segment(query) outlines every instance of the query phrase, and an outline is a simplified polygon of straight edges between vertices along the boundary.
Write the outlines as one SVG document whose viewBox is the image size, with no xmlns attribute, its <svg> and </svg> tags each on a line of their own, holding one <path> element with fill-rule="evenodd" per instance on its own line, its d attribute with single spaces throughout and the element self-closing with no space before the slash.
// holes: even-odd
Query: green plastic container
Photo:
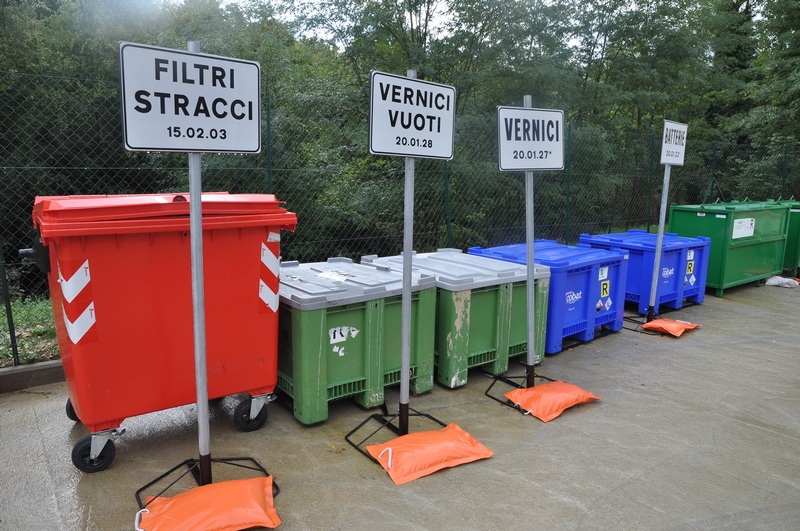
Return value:
<svg viewBox="0 0 800 531">
<path fill-rule="evenodd" d="M 753 282 L 761 283 L 767 278 L 782 273 L 789 221 L 789 205 L 775 202 L 732 202 L 728 203 L 717 203 L 702 205 L 671 205 L 669 217 L 669 232 L 688 237 L 706 236 L 711 238 L 711 244 L 706 283 L 707 287 L 716 288 L 716 296 L 721 297 L 726 288 Z"/>
<path fill-rule="evenodd" d="M 798 273 L 798 266 L 800 263 L 800 201 L 795 200 L 793 196 L 791 199 L 779 201 L 777 203 L 789 205 L 789 222 L 785 252 L 784 256 L 783 269 L 787 271 L 787 275 L 793 278 L 797 277 Z"/>
<path fill-rule="evenodd" d="M 494 376 L 507 371 L 510 358 L 526 356 L 521 361 L 527 361 L 528 344 L 527 323 L 527 266 L 462 253 L 459 249 L 441 249 L 434 253 L 415 254 L 412 260 L 415 272 L 433 275 L 436 279 L 437 293 L 436 310 L 436 380 L 450 389 L 466 385 L 469 368 L 478 367 Z M 537 265 L 535 272 L 535 364 L 543 362 L 550 272 L 548 267 Z M 362 263 L 388 267 L 402 272 L 402 256 L 384 257 L 369 256 L 362 258 Z"/>
<path fill-rule="evenodd" d="M 327 262 L 302 264 L 291 262 L 281 263 L 278 359 L 278 387 L 293 399 L 294 415 L 301 423 L 311 425 L 328 419 L 328 402 L 351 396 L 364 409 L 384 404 L 384 387 L 400 383 L 401 368 L 402 274 L 384 268 L 355 264 L 348 258 L 331 258 Z M 434 367 L 434 325 L 436 290 L 432 276 L 414 274 L 413 278 L 411 330 L 411 392 L 419 394 L 432 390 Z"/>
</svg>

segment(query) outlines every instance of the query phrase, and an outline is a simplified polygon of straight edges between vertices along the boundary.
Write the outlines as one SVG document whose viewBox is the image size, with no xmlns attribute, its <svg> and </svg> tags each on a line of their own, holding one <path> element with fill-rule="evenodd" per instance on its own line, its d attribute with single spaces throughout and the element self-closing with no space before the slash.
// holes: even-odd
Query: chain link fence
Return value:
<svg viewBox="0 0 800 531">
<path fill-rule="evenodd" d="M 29 260 L 18 258 L 18 249 L 29 247 L 36 236 L 30 219 L 34 196 L 184 192 L 189 189 L 186 154 L 124 152 L 118 83 L 0 72 L 0 269 L 3 297 L 0 320 L 0 367 L 58 357 L 45 275 Z M 368 91 L 354 88 L 307 87 L 301 92 L 278 89 L 271 95 L 264 86 L 268 110 L 262 118 L 264 148 L 260 155 L 203 155 L 203 190 L 236 193 L 273 193 L 299 218 L 296 232 L 283 234 L 281 249 L 284 260 L 323 261 L 332 256 L 395 255 L 402 251 L 404 164 L 402 158 L 370 156 L 368 152 Z M 659 135 L 619 133 L 590 127 L 574 128 L 568 124 L 565 133 L 566 169 L 534 174 L 536 236 L 575 245 L 581 232 L 596 234 L 638 228 L 654 230 L 658 222 L 663 177 Z M 492 116 L 457 116 L 454 160 L 448 162 L 418 159 L 415 174 L 414 246 L 419 253 L 445 247 L 494 246 L 525 241 L 525 197 L 523 173 L 498 172 L 496 117 Z M 800 196 L 799 149 L 787 146 L 776 147 L 693 143 L 689 137 L 685 166 L 673 169 L 668 200 L 680 204 Z"/>
</svg>

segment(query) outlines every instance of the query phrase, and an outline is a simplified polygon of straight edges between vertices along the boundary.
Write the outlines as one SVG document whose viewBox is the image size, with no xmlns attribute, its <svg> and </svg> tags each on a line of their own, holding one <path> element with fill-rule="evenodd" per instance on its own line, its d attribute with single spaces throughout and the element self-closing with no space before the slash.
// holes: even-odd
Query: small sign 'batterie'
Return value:
<svg viewBox="0 0 800 531">
<path fill-rule="evenodd" d="M 686 124 L 664 120 L 664 124 L 662 140 L 661 164 L 665 164 L 681 166 L 684 164 L 685 153 L 688 130 L 688 125 Z"/>
<path fill-rule="evenodd" d="M 226 153 L 259 153 L 261 149 L 261 75 L 259 63 L 205 54 L 201 54 L 124 42 L 119 43 L 124 139 L 126 149 L 133 151 L 215 152 Z"/>
</svg>

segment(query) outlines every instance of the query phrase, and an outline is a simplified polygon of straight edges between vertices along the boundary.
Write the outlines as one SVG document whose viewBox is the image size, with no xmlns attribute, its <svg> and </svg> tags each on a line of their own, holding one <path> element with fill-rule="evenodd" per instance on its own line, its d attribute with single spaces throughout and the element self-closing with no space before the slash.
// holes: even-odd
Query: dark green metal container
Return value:
<svg viewBox="0 0 800 531">
<path fill-rule="evenodd" d="M 718 203 L 699 205 L 671 205 L 669 216 L 669 232 L 688 237 L 706 236 L 711 238 L 711 244 L 706 287 L 716 288 L 716 296 L 721 297 L 726 288 L 753 282 L 761 283 L 765 278 L 782 274 L 789 222 L 789 205 L 773 201 L 761 202 L 741 202 L 733 201 L 729 203 Z"/>
<path fill-rule="evenodd" d="M 789 205 L 789 224 L 783 266 L 788 275 L 794 278 L 798 276 L 798 264 L 800 264 L 800 202 L 793 197 L 787 200 L 779 200 L 778 203 Z"/>
</svg>

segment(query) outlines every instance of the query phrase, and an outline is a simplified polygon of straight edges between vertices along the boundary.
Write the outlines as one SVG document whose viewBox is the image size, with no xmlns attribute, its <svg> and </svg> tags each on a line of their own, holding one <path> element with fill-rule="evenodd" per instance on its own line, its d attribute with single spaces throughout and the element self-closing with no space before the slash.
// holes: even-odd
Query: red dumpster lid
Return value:
<svg viewBox="0 0 800 531">
<path fill-rule="evenodd" d="M 40 228 L 43 237 L 142 232 L 160 232 L 174 230 L 186 230 L 189 222 L 189 193 L 176 194 L 162 194 L 75 196 L 54 196 L 36 197 L 33 212 L 34 225 Z M 293 230 L 296 225 L 296 215 L 281 207 L 282 203 L 271 194 L 231 194 L 223 193 L 202 193 L 203 228 L 210 229 L 237 226 L 251 226 L 266 225 Z"/>
<path fill-rule="evenodd" d="M 95 221 L 125 219 L 136 219 L 180 215 L 189 215 L 189 193 L 166 194 L 114 195 L 40 197 L 35 198 L 35 213 L 40 219 L 74 221 Z M 267 212 L 280 212 L 282 203 L 271 194 L 233 194 L 223 193 L 202 193 L 202 214 L 212 215 L 261 214 Z"/>
</svg>

